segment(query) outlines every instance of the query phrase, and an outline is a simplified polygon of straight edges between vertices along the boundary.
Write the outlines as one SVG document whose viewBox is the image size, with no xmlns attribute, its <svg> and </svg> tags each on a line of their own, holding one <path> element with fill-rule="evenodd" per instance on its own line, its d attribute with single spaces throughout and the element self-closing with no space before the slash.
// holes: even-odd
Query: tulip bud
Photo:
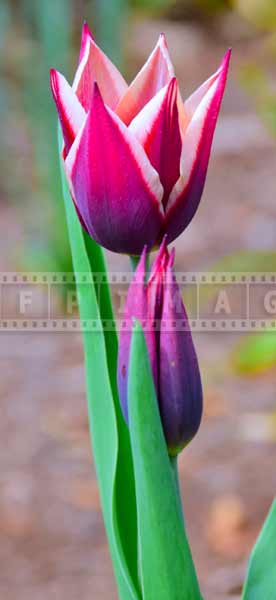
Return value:
<svg viewBox="0 0 276 600">
<path fill-rule="evenodd" d="M 136 318 L 140 320 L 144 330 L 156 391 L 163 428 L 170 456 L 176 455 L 195 435 L 199 427 L 202 414 L 202 391 L 200 373 L 196 354 L 192 339 L 187 316 L 173 270 L 174 252 L 168 253 L 165 241 L 163 241 L 147 282 L 145 284 L 145 249 L 142 255 L 132 282 L 129 288 L 120 336 L 118 366 L 118 385 L 120 401 L 124 415 L 127 421 L 127 388 L 129 353 L 131 339 L 132 319 Z"/>
</svg>

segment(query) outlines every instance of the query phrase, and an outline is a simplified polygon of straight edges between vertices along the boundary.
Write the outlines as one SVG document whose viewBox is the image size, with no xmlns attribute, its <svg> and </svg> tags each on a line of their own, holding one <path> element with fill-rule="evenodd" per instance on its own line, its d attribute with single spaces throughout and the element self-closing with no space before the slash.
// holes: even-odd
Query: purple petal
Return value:
<svg viewBox="0 0 276 600">
<path fill-rule="evenodd" d="M 172 258 L 168 265 L 164 287 L 159 352 L 159 405 L 162 423 L 170 455 L 175 455 L 193 438 L 199 427 L 202 414 L 202 388 L 198 363 L 185 309 L 181 297 L 180 291 L 175 279 L 172 268 Z M 187 329 L 183 330 L 183 323 Z"/>
<path fill-rule="evenodd" d="M 143 252 L 128 291 L 120 334 L 117 375 L 117 380 L 120 403 L 124 417 L 128 422 L 128 403 L 127 394 L 129 357 L 133 323 L 133 319 L 138 318 L 144 330 L 144 331 L 155 383 L 157 379 L 157 371 L 155 345 L 155 337 L 148 311 L 145 277 L 146 273 L 146 247 Z"/>
</svg>

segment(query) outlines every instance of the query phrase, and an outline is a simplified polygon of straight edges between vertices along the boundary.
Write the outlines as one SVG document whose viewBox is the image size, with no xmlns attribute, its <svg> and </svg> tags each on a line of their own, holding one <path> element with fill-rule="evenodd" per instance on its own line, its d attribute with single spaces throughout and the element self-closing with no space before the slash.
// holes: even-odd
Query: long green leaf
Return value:
<svg viewBox="0 0 276 600">
<path fill-rule="evenodd" d="M 140 600 L 140 596 L 136 589 L 137 572 L 136 507 L 133 499 L 134 493 L 134 488 L 131 459 L 127 430 L 120 415 L 117 399 L 113 397 L 106 347 L 105 333 L 101 330 L 93 332 L 89 331 L 83 331 L 87 386 L 88 409 L 94 460 L 96 468 L 102 504 L 105 525 L 121 600 Z M 89 257 L 81 228 L 68 189 L 62 166 L 61 171 L 65 206 L 70 242 L 75 273 L 89 273 L 94 262 L 97 269 L 105 264 L 99 254 L 101 250 L 95 245 L 92 253 L 90 248 Z M 79 308 L 81 319 L 95 319 L 100 322 L 100 313 L 94 284 L 77 284 Z M 126 552 L 126 528 L 128 524 L 129 555 Z M 122 524 L 122 507 L 125 507 L 125 520 Z M 111 305 L 105 304 L 105 308 L 112 314 Z M 118 493 L 119 485 L 122 502 L 118 502 Z M 133 568 L 134 574 L 130 573 Z M 118 427 L 120 431 L 118 436 Z M 133 565 L 135 561 L 135 570 Z"/>
<path fill-rule="evenodd" d="M 143 596 L 143 600 L 199 600 L 201 597 L 192 558 L 180 513 L 177 492 L 163 433 L 143 330 L 138 322 L 133 330 L 131 347 L 128 390 L 130 431 L 135 477 L 138 517 L 138 527 L 140 572 Z"/>
<path fill-rule="evenodd" d="M 242 596 L 242 600 L 275 600 L 276 594 L 276 499 L 274 499 L 271 508 L 255 545 L 251 554 L 247 576 L 244 587 Z"/>
<path fill-rule="evenodd" d="M 119 402 L 117 386 L 117 362 L 118 342 L 115 326 L 104 329 L 106 352 L 117 422 L 118 436 L 118 457 L 114 491 L 114 510 L 113 514 L 115 531 L 120 538 L 122 546 L 135 587 L 138 589 L 139 585 L 138 577 L 137 520 L 136 502 L 134 478 L 129 432 L 122 414 Z M 95 273 L 106 274 L 106 264 L 103 251 L 86 233 L 82 231 L 90 264 L 91 271 Z M 97 299 L 102 321 L 106 321 L 114 325 L 114 321 L 110 291 L 108 283 L 101 283 L 100 288 L 97 288 Z"/>
</svg>

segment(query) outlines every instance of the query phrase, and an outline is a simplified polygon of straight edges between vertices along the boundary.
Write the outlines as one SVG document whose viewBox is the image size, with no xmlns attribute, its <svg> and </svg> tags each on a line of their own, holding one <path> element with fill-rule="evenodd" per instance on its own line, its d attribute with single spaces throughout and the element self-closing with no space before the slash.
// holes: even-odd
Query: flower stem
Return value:
<svg viewBox="0 0 276 600">
<path fill-rule="evenodd" d="M 129 256 L 132 269 L 132 270 L 134 273 L 136 269 L 140 260 L 140 255 L 131 255 Z M 148 275 L 150 268 L 149 260 L 151 254 L 147 253 L 146 258 L 146 271 Z"/>
<path fill-rule="evenodd" d="M 132 270 L 134 273 L 136 269 L 139 261 L 140 260 L 140 256 L 138 255 L 131 255 L 129 256 L 132 269 Z"/>
<path fill-rule="evenodd" d="M 175 484 L 176 492 L 178 500 L 179 507 L 179 511 L 183 522 L 184 527 L 185 527 L 185 523 L 183 507 L 182 502 L 180 486 L 178 468 L 178 457 L 176 456 L 172 456 L 174 457 L 170 457 L 170 461 L 174 480 Z"/>
</svg>

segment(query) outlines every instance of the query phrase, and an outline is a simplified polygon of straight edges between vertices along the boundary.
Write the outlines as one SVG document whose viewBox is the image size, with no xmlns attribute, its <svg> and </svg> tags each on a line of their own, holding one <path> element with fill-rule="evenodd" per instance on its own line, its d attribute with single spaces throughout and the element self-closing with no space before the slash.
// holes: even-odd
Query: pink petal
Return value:
<svg viewBox="0 0 276 600">
<path fill-rule="evenodd" d="M 77 70 L 72 87 L 87 113 L 90 106 L 94 82 L 97 82 L 104 101 L 110 108 L 115 109 L 121 97 L 126 91 L 128 86 L 119 71 L 115 66 L 90 37 L 87 37 L 82 58 Z"/>
<path fill-rule="evenodd" d="M 177 237 L 187 226 L 193 217 L 197 209 L 202 193 L 205 181 L 214 132 L 225 87 L 231 51 L 229 50 L 226 54 L 215 79 L 206 92 L 196 108 L 190 121 L 185 133 L 180 164 L 180 172 L 181 174 L 170 195 L 166 211 L 166 231 L 168 235 L 168 243 Z"/>
<path fill-rule="evenodd" d="M 171 191 L 173 187 L 180 175 L 180 160 L 182 145 L 179 124 L 179 120 L 177 104 L 178 88 L 176 79 L 172 78 L 170 82 L 148 103 L 131 123 L 129 128 L 136 136 L 144 148 L 151 163 L 157 171 L 164 189 L 163 206 L 165 207 Z"/>
<path fill-rule="evenodd" d="M 151 284 L 159 274 L 163 275 L 163 270 L 167 264 L 167 263 L 169 259 L 169 255 L 167 247 L 167 235 L 164 235 L 157 254 L 153 263 L 151 267 L 150 276 L 149 275 L 148 285 L 152 285 Z"/>
<path fill-rule="evenodd" d="M 68 153 L 85 119 L 85 112 L 69 84 L 64 77 L 57 71 L 51 68 L 50 75 L 50 80 L 53 97 L 56 105 L 62 130 L 65 147 L 65 155 Z"/>
<path fill-rule="evenodd" d="M 146 247 L 142 254 L 133 278 L 128 290 L 119 341 L 118 366 L 117 375 L 118 391 L 123 414 L 127 422 L 128 420 L 128 403 L 127 394 L 129 357 L 132 333 L 133 321 L 135 318 L 139 320 L 144 330 L 147 346 L 155 383 L 157 386 L 157 361 L 155 343 L 155 334 L 152 325 L 152 321 L 149 315 L 145 280 L 146 274 Z"/>
<path fill-rule="evenodd" d="M 202 85 L 197 88 L 184 103 L 179 92 L 178 97 L 178 106 L 180 126 L 181 134 L 183 139 L 186 130 L 189 123 L 192 118 L 195 111 L 212 85 L 217 79 L 221 72 L 222 66 L 220 66 L 218 70 L 205 81 Z"/>
<path fill-rule="evenodd" d="M 80 63 L 85 53 L 87 44 L 94 39 L 92 34 L 87 23 L 85 22 L 84 22 L 82 30 L 82 34 L 80 51 L 79 58 L 79 63 Z"/>
<path fill-rule="evenodd" d="M 164 279 L 166 271 L 167 264 L 169 259 L 169 254 L 167 248 L 167 236 L 165 235 L 160 246 L 156 257 L 151 269 L 147 287 L 147 291 L 149 311 L 151 315 L 153 320 L 156 320 L 160 322 L 162 309 L 163 299 L 163 295 Z"/>
<path fill-rule="evenodd" d="M 164 220 L 163 208 L 161 202 L 163 191 L 158 175 L 150 163 L 143 149 L 134 136 L 112 111 L 105 106 L 96 83 L 91 106 L 85 125 L 75 141 L 66 160 L 66 168 L 79 211 L 91 236 L 100 244 L 113 251 L 131 254 L 140 254 L 145 244 L 150 248 L 155 244 Z"/>
<path fill-rule="evenodd" d="M 132 120 L 160 89 L 166 85 L 174 75 L 173 67 L 170 59 L 164 34 L 161 34 L 157 44 L 147 61 L 122 97 L 116 109 L 118 116 L 128 125 Z"/>
<path fill-rule="evenodd" d="M 217 71 L 206 80 L 202 85 L 198 87 L 184 103 L 184 107 L 186 115 L 188 116 L 189 120 L 193 117 L 195 111 L 212 85 L 213 85 L 220 76 L 223 69 L 224 63 L 226 57 L 224 57 L 222 64 Z"/>
</svg>

